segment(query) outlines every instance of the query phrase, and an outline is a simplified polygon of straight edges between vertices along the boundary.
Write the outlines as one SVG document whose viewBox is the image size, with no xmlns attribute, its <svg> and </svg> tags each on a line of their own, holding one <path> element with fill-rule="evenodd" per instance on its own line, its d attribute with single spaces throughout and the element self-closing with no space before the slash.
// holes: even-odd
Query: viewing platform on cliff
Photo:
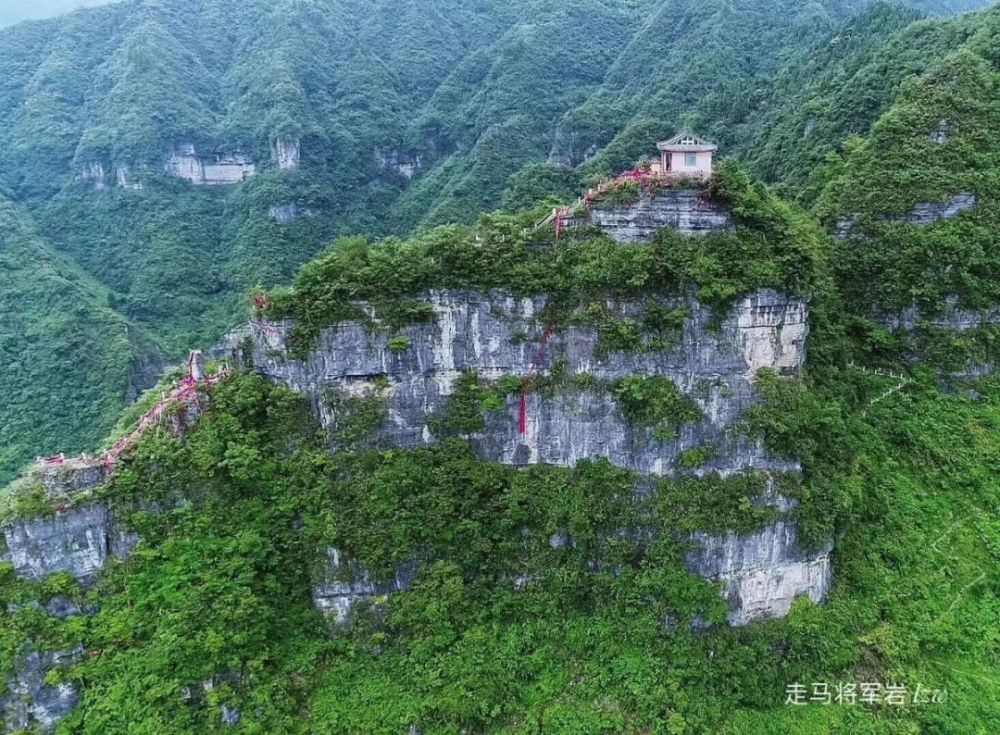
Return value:
<svg viewBox="0 0 1000 735">
<path fill-rule="evenodd" d="M 686 235 L 694 235 L 733 230 L 733 225 L 727 209 L 712 202 L 705 190 L 713 175 L 713 156 L 718 147 L 705 140 L 685 133 L 658 144 L 659 159 L 591 187 L 582 197 L 573 204 L 556 208 L 536 224 L 536 229 L 553 226 L 557 240 L 566 231 L 589 225 L 599 227 L 620 243 L 650 242 L 661 228 L 669 228 Z"/>
</svg>

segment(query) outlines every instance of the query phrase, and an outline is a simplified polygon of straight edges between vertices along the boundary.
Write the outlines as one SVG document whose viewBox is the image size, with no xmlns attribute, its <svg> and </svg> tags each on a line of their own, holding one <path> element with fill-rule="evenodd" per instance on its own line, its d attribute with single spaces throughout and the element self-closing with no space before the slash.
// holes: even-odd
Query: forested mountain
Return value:
<svg viewBox="0 0 1000 735">
<path fill-rule="evenodd" d="M 0 31 L 0 485 L 35 454 L 109 447 L 99 459 L 36 462 L 0 493 L 0 730 L 65 735 L 342 734 L 959 735 L 1000 732 L 1000 482 L 1000 7 L 944 18 L 988 3 L 753 0 L 132 0 Z M 709 179 L 623 179 L 576 205 L 581 190 L 653 153 L 657 141 L 683 127 L 720 142 L 722 156 Z M 225 365 L 193 361 L 120 410 L 190 348 L 209 346 L 250 316 Z"/>
<path fill-rule="evenodd" d="M 0 199 L 0 306 L 4 315 L 0 332 L 0 358 L 5 366 L 0 376 L 0 387 L 6 402 L 0 432 L 0 465 L 7 467 L 21 463 L 37 449 L 37 437 L 44 437 L 71 452 L 93 449 L 119 414 L 123 397 L 138 397 L 137 385 L 144 385 L 160 370 L 152 339 L 109 306 L 109 290 L 65 256 L 56 253 L 40 240 L 35 230 L 9 202 Z"/>
<path fill-rule="evenodd" d="M 770 179 L 800 182 L 814 159 L 837 147 L 845 134 L 864 132 L 893 95 L 894 82 L 928 55 L 900 41 L 915 60 L 887 77 L 873 72 L 863 114 L 843 114 L 848 123 L 819 124 L 794 167 L 773 147 L 803 109 L 802 95 L 846 94 L 840 81 L 880 49 L 880 43 L 917 17 L 913 12 L 881 7 L 843 29 L 868 3 L 848 0 L 743 2 L 627 0 L 608 2 L 422 2 L 169 0 L 124 2 L 5 30 L 0 39 L 0 188 L 33 221 L 40 238 L 108 290 L 107 306 L 153 336 L 158 353 L 173 358 L 193 344 L 208 345 L 242 317 L 248 287 L 287 282 L 299 266 L 336 235 L 401 233 L 446 221 L 471 221 L 483 210 L 529 205 L 546 193 L 574 196 L 586 176 L 618 171 L 649 151 L 650 141 L 688 123 L 754 163 Z M 39 454 L 60 448 L 53 437 L 39 430 L 18 444 Z M 0 416 L 34 412 L 12 397 L 5 397 Z M 970 9 L 955 3 L 920 3 L 921 10 L 944 13 Z M 804 58 L 826 71 L 810 76 L 811 93 L 801 72 Z M 555 167 L 596 154 L 578 170 Z"/>
</svg>

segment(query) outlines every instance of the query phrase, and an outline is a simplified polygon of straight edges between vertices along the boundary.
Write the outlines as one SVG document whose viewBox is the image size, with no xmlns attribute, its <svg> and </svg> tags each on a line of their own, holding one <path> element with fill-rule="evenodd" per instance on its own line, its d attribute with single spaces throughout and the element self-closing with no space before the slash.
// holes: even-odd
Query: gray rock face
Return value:
<svg viewBox="0 0 1000 735">
<path fill-rule="evenodd" d="M 44 488 L 48 497 L 70 499 L 77 495 L 96 489 L 105 483 L 108 478 L 107 468 L 100 465 L 95 466 L 82 463 L 76 463 L 69 459 L 65 465 L 43 466 L 38 471 L 38 478 Z"/>
<path fill-rule="evenodd" d="M 15 522 L 3 529 L 7 550 L 3 560 L 12 563 L 16 576 L 37 582 L 57 573 L 68 573 L 85 586 L 94 583 L 111 558 L 125 559 L 139 540 L 133 535 L 125 534 L 114 528 L 111 515 L 106 506 L 94 505 L 56 514 L 54 518 Z M 71 685 L 48 686 L 43 680 L 49 671 L 76 663 L 84 652 L 80 649 L 72 652 L 41 655 L 32 652 L 15 660 L 14 677 L 7 682 L 9 693 L 0 703 L 7 732 L 19 732 L 36 726 L 43 732 L 52 732 L 58 722 L 69 714 L 77 702 L 77 694 Z M 50 493 L 79 493 L 104 482 L 103 469 L 69 470 L 63 468 L 46 478 L 43 470 L 42 481 Z M 72 600 L 57 596 L 48 601 L 43 610 L 52 617 L 63 619 L 93 614 L 94 609 L 83 609 Z M 39 602 L 31 605 L 43 609 Z"/>
<path fill-rule="evenodd" d="M 104 190 L 106 187 L 105 176 L 106 176 L 104 168 L 101 163 L 92 163 L 83 167 L 80 174 L 80 179 L 92 185 L 95 190 Z"/>
<path fill-rule="evenodd" d="M 934 130 L 930 135 L 932 141 L 939 145 L 943 145 L 947 143 L 950 130 L 950 123 L 946 120 L 941 120 Z"/>
<path fill-rule="evenodd" d="M 46 613 L 52 617 L 63 620 L 84 615 L 84 611 L 78 604 L 67 598 L 58 596 L 51 599 L 45 607 Z"/>
<path fill-rule="evenodd" d="M 133 182 L 130 167 L 126 165 L 120 165 L 115 168 L 116 183 L 119 188 L 137 191 L 142 190 L 143 186 L 141 182 Z"/>
<path fill-rule="evenodd" d="M 1000 324 L 1000 309 L 995 308 L 983 311 L 974 311 L 961 308 L 957 296 L 952 295 L 946 298 L 944 308 L 937 314 L 924 314 L 916 304 L 896 314 L 883 313 L 874 315 L 873 319 L 895 332 L 919 333 L 927 328 L 956 333 L 969 332 L 988 325 Z M 944 390 L 950 391 L 965 383 L 974 382 L 993 374 L 997 368 L 991 360 L 986 362 L 969 362 L 962 369 L 940 374 L 940 384 Z"/>
<path fill-rule="evenodd" d="M 204 186 L 217 186 L 238 184 L 256 174 L 256 164 L 248 157 L 238 154 L 205 158 L 199 156 L 193 144 L 187 143 L 177 146 L 167 159 L 165 169 L 169 175 L 190 181 L 193 185 Z"/>
<path fill-rule="evenodd" d="M 129 401 L 136 401 L 144 391 L 156 385 L 160 378 L 166 365 L 165 359 L 159 354 L 152 350 L 136 350 L 137 354 L 129 363 L 126 396 Z"/>
<path fill-rule="evenodd" d="M 77 663 L 84 654 L 82 647 L 72 651 L 41 655 L 33 652 L 19 657 L 16 662 L 14 678 L 7 680 L 8 695 L 0 700 L 0 710 L 3 714 L 5 732 L 14 733 L 25 731 L 33 727 L 45 733 L 53 732 L 58 722 L 70 714 L 78 700 L 78 694 L 72 686 L 66 683 L 55 686 L 45 684 L 45 677 L 48 672 Z"/>
<path fill-rule="evenodd" d="M 113 171 L 114 177 L 114 183 L 119 189 L 132 190 L 139 190 L 143 188 L 141 183 L 132 181 L 130 167 L 126 165 L 116 165 L 107 170 L 104 163 L 95 162 L 84 165 L 80 170 L 79 179 L 88 184 L 98 191 L 102 191 L 108 188 L 108 170 Z"/>
<path fill-rule="evenodd" d="M 893 222 L 906 222 L 923 227 L 928 226 L 940 220 L 952 219 L 964 212 L 974 209 L 977 203 L 976 195 L 971 193 L 960 193 L 952 197 L 949 201 L 942 203 L 921 203 L 916 205 L 910 214 L 897 217 L 883 217 L 884 221 Z"/>
<path fill-rule="evenodd" d="M 648 243 L 653 241 L 660 229 L 670 228 L 684 235 L 700 235 L 716 232 L 728 232 L 734 229 L 732 218 L 727 209 L 700 196 L 699 190 L 666 190 L 652 199 L 643 194 L 638 203 L 631 206 L 603 209 L 596 205 L 591 211 L 589 217 L 590 223 L 603 229 L 607 234 L 620 243 Z"/>
<path fill-rule="evenodd" d="M 419 565 L 415 562 L 398 567 L 393 579 L 386 583 L 376 583 L 368 572 L 357 565 L 343 559 L 339 550 L 331 548 L 326 551 L 326 563 L 323 567 L 320 579 L 316 580 L 313 589 L 313 599 L 316 609 L 336 626 L 341 626 L 349 622 L 352 610 L 361 603 L 374 601 L 378 597 L 391 593 L 410 589 L 417 575 Z"/>
<path fill-rule="evenodd" d="M 276 139 L 274 146 L 274 156 L 279 170 L 294 170 L 299 167 L 301 152 L 300 141 L 295 138 L 284 136 Z"/>
<path fill-rule="evenodd" d="M 942 220 L 954 219 L 964 212 L 972 210 L 977 206 L 977 196 L 972 193 L 960 193 L 955 195 L 948 201 L 941 203 L 918 203 L 909 214 L 896 216 L 879 216 L 876 221 L 894 223 L 909 223 L 919 227 L 926 227 Z M 857 225 L 860 219 L 856 216 L 840 219 L 835 226 L 834 237 L 839 240 L 845 239 Z"/>
<path fill-rule="evenodd" d="M 308 208 L 302 207 L 295 203 L 289 203 L 287 204 L 271 206 L 268 210 L 268 215 L 270 219 L 281 225 L 287 225 L 301 218 L 313 216 L 314 212 Z"/>
<path fill-rule="evenodd" d="M 549 164 L 571 168 L 576 167 L 594 156 L 599 150 L 599 146 L 593 143 L 588 143 L 583 140 L 579 132 L 575 131 L 568 131 L 561 124 L 556 130 L 554 142 L 547 159 Z"/>
<path fill-rule="evenodd" d="M 583 389 L 567 386 L 550 397 L 528 394 L 526 432 L 519 431 L 519 396 L 510 397 L 504 410 L 486 415 L 486 429 L 470 438 L 482 459 L 516 465 L 543 463 L 571 467 L 581 460 L 601 458 L 644 475 L 670 475 L 681 451 L 712 444 L 713 458 L 697 472 L 726 474 L 741 471 L 798 472 L 798 465 L 769 456 L 761 446 L 738 432 L 738 421 L 756 399 L 753 381 L 759 369 L 794 371 L 804 364 L 809 311 L 803 301 L 766 290 L 746 297 L 733 308 L 716 332 L 709 328 L 712 312 L 692 298 L 662 299 L 658 305 L 688 311 L 675 345 L 661 352 L 602 354 L 596 328 L 577 326 L 550 335 L 542 351 L 544 297 L 518 299 L 503 293 L 434 292 L 421 299 L 433 308 L 434 320 L 401 330 L 411 346 L 401 353 L 388 349 L 390 335 L 352 321 L 323 330 L 313 351 L 302 361 L 289 358 L 286 341 L 292 325 L 261 322 L 251 324 L 252 358 L 256 371 L 309 396 L 323 425 L 335 429 L 340 418 L 324 396 L 329 391 L 351 396 L 371 395 L 378 382 L 389 382 L 382 393 L 389 418 L 376 439 L 385 446 L 411 448 L 435 442 L 430 418 L 445 410 L 460 373 L 473 370 L 488 379 L 548 372 L 558 362 L 567 377 L 592 375 L 594 387 Z M 742 625 L 759 618 L 786 614 L 792 600 L 801 594 L 820 601 L 829 585 L 829 549 L 811 556 L 796 549 L 794 525 L 783 521 L 747 538 L 698 536 L 707 551 L 691 557 L 690 564 L 702 577 L 725 580 L 733 625 Z M 675 440 L 658 442 L 652 429 L 629 422 L 605 384 L 635 374 L 667 377 L 702 409 L 702 421 L 682 427 Z M 326 576 L 314 586 L 314 604 L 338 625 L 347 620 L 354 604 L 407 587 L 413 570 L 401 570 L 392 584 L 379 585 L 331 551 Z M 617 320 L 640 320 L 646 305 L 638 302 L 604 302 L 605 311 Z M 783 511 L 790 507 L 780 499 L 772 499 Z"/>
<path fill-rule="evenodd" d="M 224 704 L 221 708 L 221 721 L 224 726 L 231 727 L 237 726 L 241 720 L 241 714 L 239 711 Z"/>
<path fill-rule="evenodd" d="M 399 150 L 382 150 L 375 153 L 376 164 L 380 169 L 392 171 L 410 181 L 418 173 L 422 166 L 422 160 L 420 156 L 411 155 Z"/>
<path fill-rule="evenodd" d="M 730 611 L 729 623 L 734 626 L 746 625 L 758 619 L 785 617 L 796 598 L 806 596 L 818 603 L 824 600 L 831 584 L 830 552 L 833 544 L 817 551 L 806 551 L 798 544 L 798 528 L 788 521 L 780 521 L 756 533 L 744 536 L 733 534 L 722 537 L 694 533 L 692 541 L 696 548 L 687 554 L 686 563 L 690 571 L 704 578 L 722 581 Z"/>
<path fill-rule="evenodd" d="M 83 584 L 93 583 L 111 557 L 124 558 L 130 553 L 136 542 L 135 538 L 121 533 L 114 529 L 110 512 L 104 506 L 94 505 L 56 514 L 54 518 L 15 522 L 3 529 L 10 559 L 16 574 L 21 578 L 38 581 L 57 573 L 68 573 Z"/>
<path fill-rule="evenodd" d="M 893 331 L 915 331 L 920 328 L 922 322 L 932 327 L 957 332 L 971 331 L 984 325 L 1000 323 L 1000 309 L 994 309 L 983 312 L 977 312 L 960 308 L 957 296 L 951 296 L 946 299 L 945 307 L 941 313 L 933 315 L 923 315 L 918 307 L 914 305 L 899 314 L 880 315 L 877 320 Z"/>
<path fill-rule="evenodd" d="M 287 325 L 253 324 L 254 368 L 270 378 L 311 396 L 322 424 L 333 429 L 339 418 L 323 398 L 330 389 L 355 397 L 373 391 L 376 378 L 384 375 L 391 383 L 385 394 L 389 419 L 377 437 L 383 445 L 410 448 L 436 442 L 429 426 L 434 415 L 445 410 L 456 379 L 463 371 L 474 371 L 486 378 L 528 375 L 560 363 L 569 377 L 587 374 L 607 383 L 638 373 L 669 378 L 703 410 L 703 421 L 682 427 L 676 442 L 655 441 L 653 428 L 631 424 L 607 388 L 561 391 L 551 398 L 529 393 L 526 433 L 519 433 L 519 396 L 510 396 L 504 411 L 487 415 L 487 430 L 472 438 L 482 458 L 515 465 L 542 463 L 571 467 L 582 459 L 606 458 L 614 464 L 645 474 L 670 475 L 674 458 L 685 450 L 712 443 L 716 456 L 702 471 L 731 472 L 748 469 L 788 471 L 796 468 L 767 456 L 761 447 L 731 430 L 754 398 L 753 379 L 760 368 L 794 370 L 803 365 L 808 328 L 806 303 L 771 292 L 761 292 L 740 301 L 715 335 L 707 328 L 713 313 L 692 299 L 663 300 L 662 305 L 689 311 L 675 348 L 660 353 L 600 355 L 597 329 L 576 326 L 550 336 L 542 357 L 541 341 L 545 326 L 537 319 L 547 303 L 544 298 L 516 299 L 507 295 L 439 292 L 423 299 L 434 308 L 435 320 L 403 329 L 411 347 L 401 354 L 388 349 L 389 334 L 371 332 L 361 323 L 343 324 L 324 331 L 316 347 L 304 363 L 285 357 Z M 644 304 L 609 302 L 604 306 L 615 318 L 638 320 Z M 519 344 L 514 335 L 527 335 Z"/>
</svg>

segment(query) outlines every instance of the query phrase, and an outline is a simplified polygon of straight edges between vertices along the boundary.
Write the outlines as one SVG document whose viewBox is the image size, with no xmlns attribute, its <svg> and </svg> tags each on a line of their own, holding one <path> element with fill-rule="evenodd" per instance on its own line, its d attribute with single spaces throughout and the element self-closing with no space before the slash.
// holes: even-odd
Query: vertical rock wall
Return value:
<svg viewBox="0 0 1000 735">
<path fill-rule="evenodd" d="M 757 400 L 753 381 L 761 368 L 793 373 L 804 364 L 809 311 L 805 302 L 769 290 L 745 296 L 716 327 L 711 310 L 691 298 L 657 299 L 657 306 L 688 312 L 673 344 L 659 351 L 607 352 L 601 348 L 597 327 L 575 326 L 551 332 L 543 349 L 545 297 L 521 299 L 502 293 L 434 292 L 420 299 L 433 308 L 433 320 L 403 328 L 397 335 L 360 322 L 343 323 L 322 331 L 312 352 L 301 361 L 288 356 L 289 324 L 257 322 L 251 326 L 252 358 L 256 371 L 309 396 L 323 425 L 335 431 L 339 417 L 329 395 L 365 396 L 381 385 L 388 418 L 374 440 L 384 446 L 411 448 L 434 442 L 433 417 L 445 411 L 459 375 L 470 370 L 487 379 L 545 373 L 558 366 L 567 383 L 550 397 L 528 394 L 526 432 L 519 430 L 520 396 L 510 396 L 504 409 L 486 415 L 486 428 L 470 438 L 480 458 L 515 465 L 542 463 L 571 467 L 581 460 L 600 458 L 643 475 L 674 475 L 680 454 L 688 450 L 711 445 L 712 457 L 695 472 L 727 474 L 752 470 L 772 473 L 799 472 L 798 465 L 770 456 L 759 443 L 739 432 L 743 412 Z M 829 548 L 809 553 L 799 547 L 795 524 L 783 521 L 745 537 L 697 535 L 687 565 L 698 575 L 723 582 L 733 626 L 784 614 L 798 595 L 823 600 L 830 582 Z M 658 440 L 652 427 L 637 426 L 625 416 L 610 387 L 616 381 L 636 374 L 668 378 L 702 410 L 702 420 L 681 427 L 675 439 Z M 364 571 L 343 564 L 338 554 L 314 589 L 316 606 L 342 624 L 353 605 L 405 586 L 375 584 Z M 640 322 L 647 303 L 606 301 L 602 307 L 613 320 Z M 404 336 L 408 348 L 395 352 L 388 344 L 391 337 Z M 588 375 L 587 388 L 579 388 L 573 378 Z M 370 306 L 361 305 L 376 324 L 378 316 Z"/>
<path fill-rule="evenodd" d="M 679 453 L 712 442 L 716 456 L 702 471 L 734 472 L 749 469 L 788 471 L 796 467 L 767 456 L 759 444 L 732 430 L 755 398 L 753 381 L 760 368 L 795 370 L 804 363 L 808 307 L 800 300 L 765 291 L 741 300 L 715 333 L 709 326 L 714 314 L 692 299 L 660 299 L 659 305 L 688 312 L 675 346 L 660 352 L 603 354 L 597 328 L 577 326 L 551 333 L 542 352 L 544 297 L 518 300 L 508 295 L 441 292 L 425 297 L 435 312 L 435 320 L 400 330 L 410 347 L 398 353 L 388 347 L 392 334 L 372 330 L 360 323 L 346 323 L 322 332 L 316 347 L 304 362 L 287 358 L 286 341 L 289 325 L 253 325 L 254 367 L 270 378 L 311 396 L 322 424 L 333 428 L 338 418 L 326 399 L 329 390 L 356 396 L 370 392 L 377 377 L 388 378 L 387 403 L 389 419 L 377 437 L 386 446 L 411 448 L 435 441 L 430 425 L 434 416 L 445 410 L 457 376 L 468 370 L 486 377 L 523 376 L 560 365 L 567 379 L 582 375 L 593 376 L 595 388 L 560 391 L 552 398 L 529 394 L 527 433 L 519 433 L 519 396 L 510 396 L 505 411 L 487 417 L 488 429 L 473 439 L 483 459 L 512 464 L 544 463 L 564 466 L 599 457 L 642 474 L 667 475 Z M 669 378 L 702 409 L 703 421 L 682 428 L 676 441 L 656 442 L 652 427 L 637 426 L 627 420 L 607 385 L 634 374 Z M 642 302 L 608 302 L 603 305 L 614 319 L 640 321 L 645 308 Z"/>
<path fill-rule="evenodd" d="M 279 170 L 295 170 L 299 167 L 301 151 L 300 141 L 296 138 L 283 136 L 276 139 L 274 146 L 274 156 Z"/>
<path fill-rule="evenodd" d="M 256 164 L 248 157 L 241 155 L 219 156 L 213 159 L 207 159 L 199 156 L 193 144 L 181 144 L 175 148 L 166 161 L 165 170 L 169 175 L 186 180 L 197 186 L 217 186 L 237 184 L 242 182 L 256 174 Z"/>
<path fill-rule="evenodd" d="M 701 235 L 716 232 L 729 232 L 734 230 L 734 224 L 728 209 L 707 199 L 698 190 L 684 189 L 670 189 L 662 192 L 652 198 L 644 193 L 634 205 L 606 208 L 596 205 L 589 214 L 589 223 L 599 227 L 619 243 L 651 243 L 661 229 L 668 228 L 685 235 Z"/>
<path fill-rule="evenodd" d="M 80 582 L 86 584 L 93 583 L 112 557 L 125 558 L 137 540 L 115 529 L 110 511 L 104 505 L 92 505 L 53 513 L 52 517 L 14 522 L 3 529 L 7 548 L 6 561 L 12 564 L 15 572 L 20 578 L 39 581 L 57 573 L 68 573 Z"/>
<path fill-rule="evenodd" d="M 686 563 L 691 572 L 707 579 L 715 579 L 723 582 L 725 596 L 730 609 L 729 623 L 734 626 L 746 625 L 757 619 L 786 616 L 796 597 L 807 596 L 815 602 L 823 601 L 831 583 L 830 544 L 817 551 L 805 551 L 799 544 L 797 526 L 786 521 L 780 521 L 755 533 L 741 536 L 732 533 L 721 537 L 698 533 L 691 538 L 696 549 L 687 554 Z"/>
</svg>

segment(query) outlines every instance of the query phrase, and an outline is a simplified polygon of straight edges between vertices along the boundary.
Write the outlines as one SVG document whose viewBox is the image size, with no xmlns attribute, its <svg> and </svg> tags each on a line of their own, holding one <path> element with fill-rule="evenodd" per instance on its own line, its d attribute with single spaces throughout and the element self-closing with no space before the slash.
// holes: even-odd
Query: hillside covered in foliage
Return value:
<svg viewBox="0 0 1000 735">
<path fill-rule="evenodd" d="M 817 540 L 834 536 L 835 585 L 825 606 L 798 599 L 788 618 L 729 629 L 717 587 L 684 571 L 685 534 L 698 530 L 748 532 L 773 520 L 774 509 L 755 505 L 764 483 L 757 473 L 646 478 L 655 492 L 635 494 L 637 476 L 601 460 L 521 468 L 481 460 L 470 440 L 505 387 L 466 379 L 458 388 L 435 445 L 407 451 L 371 446 L 369 434 L 387 416 L 376 395 L 353 401 L 334 453 L 305 398 L 246 369 L 209 390 L 210 408 L 182 438 L 165 429 L 150 432 L 109 483 L 71 504 L 107 503 L 118 520 L 143 539 L 126 561 L 111 562 L 97 585 L 81 586 L 65 573 L 31 584 L 0 565 L 0 659 L 7 667 L 27 645 L 44 653 L 81 647 L 85 654 L 48 674 L 49 682 L 72 684 L 81 698 L 58 732 L 121 735 L 172 733 L 522 733 L 715 733 L 820 735 L 990 732 L 998 727 L 998 524 L 999 391 L 996 376 L 974 382 L 975 392 L 942 393 L 935 371 L 917 366 L 891 401 L 876 401 L 895 381 L 852 365 L 853 342 L 830 270 L 832 243 L 804 211 L 781 201 L 733 166 L 723 166 L 707 194 L 734 211 L 735 231 L 688 239 L 666 230 L 650 245 L 619 246 L 590 228 L 563 235 L 527 227 L 536 214 L 486 216 L 474 228 L 442 227 L 406 240 L 343 240 L 303 268 L 290 291 L 270 293 L 269 316 L 293 319 L 305 344 L 324 326 L 355 317 L 358 297 L 371 300 L 384 329 L 427 317 L 412 297 L 429 288 L 508 289 L 517 294 L 551 293 L 558 311 L 543 316 L 550 325 L 577 303 L 697 289 L 700 298 L 721 308 L 748 290 L 772 286 L 811 298 L 814 315 L 807 370 L 787 379 L 763 370 L 756 381 L 763 400 L 743 417 L 742 431 L 761 438 L 775 455 L 802 462 L 804 472 L 781 486 L 800 503 L 794 518 Z M 314 568 L 332 546 L 383 580 L 414 555 L 424 559 L 413 587 L 374 600 L 370 612 L 331 632 L 313 605 Z M 837 685 L 861 681 L 906 688 L 907 706 L 834 700 Z M 7 495 L 0 519 L 53 514 L 29 483 Z M 830 700 L 787 705 L 789 686 L 800 682 L 815 697 L 814 682 L 828 683 Z M 662 402 L 660 394 L 619 392 L 640 421 Z M 58 621 L 44 613 L 56 601 L 92 612 Z M 615 326 L 606 324 L 613 351 L 638 349 Z M 670 331 L 670 324 L 649 324 L 640 335 Z M 549 539 L 563 532 L 573 542 L 554 546 Z"/>
<path fill-rule="evenodd" d="M 155 352 L 174 359 L 193 344 L 208 345 L 245 317 L 248 288 L 288 283 L 300 266 L 338 236 L 400 234 L 439 223 L 473 221 L 482 211 L 531 207 L 548 194 L 571 200 L 591 177 L 616 173 L 649 153 L 655 140 L 687 124 L 696 126 L 772 181 L 788 181 L 793 191 L 849 134 L 863 134 L 892 101 L 901 80 L 962 43 L 979 18 L 914 22 L 921 12 L 942 15 L 974 9 L 984 2 L 913 1 L 905 8 L 855 0 L 665 3 L 653 0 L 576 3 L 540 2 L 340 2 L 169 0 L 118 3 L 3 30 L 0 43 L 0 190 L 34 223 L 39 239 L 107 290 L 106 306 L 155 340 Z M 255 162 L 256 174 L 237 186 L 195 186 L 167 171 L 166 162 L 192 146 L 202 163 L 235 157 Z M 63 435 L 38 426 L 20 437 L 0 476 L 28 457 L 64 449 Z M 815 124 L 816 135 L 797 138 L 805 98 L 828 98 L 833 122 Z M 37 413 L 42 405 L 17 391 L 2 398 L 0 416 L 7 424 Z M 51 354 L 51 372 L 83 379 L 78 365 Z M 46 306 L 31 295 L 14 308 L 40 313 Z M 73 414 L 66 431 L 86 432 L 91 425 Z M 118 390 L 102 399 L 122 403 L 130 393 Z"/>
<path fill-rule="evenodd" d="M 271 359 L 266 345 L 204 393 L 196 418 L 175 409 L 90 493 L 51 499 L 31 472 L 0 494 L 0 525 L 58 522 L 93 503 L 141 540 L 126 559 L 105 542 L 103 571 L 81 583 L 65 572 L 30 582 L 6 545 L 0 566 L 0 701 L 21 703 L 14 676 L 29 651 L 56 658 L 43 683 L 76 693 L 57 735 L 347 734 L 634 735 L 990 735 L 1000 731 L 1000 382 L 997 377 L 1000 7 L 962 18 L 921 18 L 921 13 L 968 9 L 962 2 L 903 7 L 855 2 L 296 2 L 166 0 L 128 3 L 0 32 L 0 358 L 0 479 L 45 446 L 69 451 L 116 442 L 167 390 L 162 382 L 122 416 L 119 409 L 167 358 L 216 340 L 255 305 L 256 330 L 286 330 L 294 360 L 322 343 L 324 329 L 350 319 L 386 344 L 387 363 L 416 348 L 402 332 L 436 316 L 424 296 L 430 289 L 547 297 L 539 325 L 594 329 L 602 355 L 668 353 L 690 314 L 658 307 L 629 322 L 610 319 L 604 302 L 684 294 L 720 317 L 747 293 L 773 288 L 809 304 L 806 368 L 788 376 L 764 367 L 753 376 L 754 401 L 732 428 L 796 470 L 782 475 L 702 473 L 711 445 L 682 455 L 670 476 L 640 476 L 602 459 L 519 467 L 482 459 L 475 441 L 490 415 L 516 405 L 518 395 L 582 395 L 599 381 L 592 374 L 460 375 L 444 411 L 427 424 L 435 439 L 413 450 L 373 443 L 373 430 L 388 421 L 385 376 L 358 370 L 369 394 L 322 394 L 315 403 L 267 378 L 252 357 Z M 535 227 L 556 202 L 572 202 L 585 186 L 648 155 L 657 139 L 687 123 L 718 139 L 729 158 L 695 194 L 700 206 L 724 208 L 733 226 L 692 238 L 664 229 L 650 242 L 621 246 L 595 227 Z M 796 599 L 787 618 L 731 628 L 719 587 L 684 566 L 692 533 L 749 534 L 776 521 L 778 509 L 760 501 L 770 478 L 794 506 L 787 513 L 811 548 L 832 543 L 833 583 L 823 604 Z M 622 412 L 665 446 L 702 411 L 671 382 L 635 373 L 604 386 Z M 316 585 L 332 548 L 356 565 L 332 582 L 392 580 L 402 564 L 422 559 L 411 585 L 381 596 L 339 628 L 317 610 Z M 166 162 L 189 144 L 208 159 L 239 155 L 255 160 L 256 174 L 233 186 L 197 186 L 168 172 Z M 837 699 L 839 684 L 906 687 L 907 705 Z M 718 337 L 719 319 L 693 337 L 698 345 Z M 298 166 L 284 166 L 288 140 L 298 141 Z M 59 546 L 74 553 L 90 541 L 82 532 Z M 793 685 L 806 687 L 808 702 L 788 702 Z M 336 433 L 317 419 L 343 411 Z M 631 189 L 610 204 L 637 203 Z"/>
<path fill-rule="evenodd" d="M 109 290 L 63 255 L 55 252 L 42 241 L 29 221 L 8 202 L 0 199 L 0 307 L 4 316 L 0 324 L 0 359 L 5 367 L 0 374 L 0 391 L 5 396 L 0 427 L 0 481 L 9 480 L 9 473 L 37 450 L 40 436 L 69 452 L 93 449 L 120 414 L 123 397 L 137 397 L 143 383 L 160 372 L 160 353 L 153 339 L 110 307 Z"/>
</svg>

